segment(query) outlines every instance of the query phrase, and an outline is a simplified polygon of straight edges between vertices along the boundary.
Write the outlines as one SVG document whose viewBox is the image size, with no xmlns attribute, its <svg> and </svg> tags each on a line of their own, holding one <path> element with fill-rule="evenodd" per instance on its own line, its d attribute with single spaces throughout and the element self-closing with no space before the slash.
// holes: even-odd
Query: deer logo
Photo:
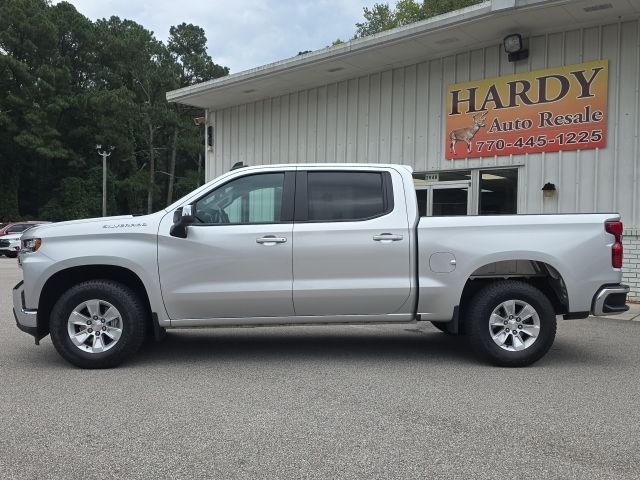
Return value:
<svg viewBox="0 0 640 480">
<path fill-rule="evenodd" d="M 467 152 L 471 154 L 472 148 L 472 140 L 480 128 L 485 127 L 485 122 L 488 112 L 485 111 L 484 114 L 477 114 L 472 116 L 473 124 L 471 128 L 461 128 L 453 130 L 449 135 L 451 142 L 450 149 L 451 153 L 455 154 L 455 146 L 458 141 L 464 141 L 467 145 Z"/>
</svg>

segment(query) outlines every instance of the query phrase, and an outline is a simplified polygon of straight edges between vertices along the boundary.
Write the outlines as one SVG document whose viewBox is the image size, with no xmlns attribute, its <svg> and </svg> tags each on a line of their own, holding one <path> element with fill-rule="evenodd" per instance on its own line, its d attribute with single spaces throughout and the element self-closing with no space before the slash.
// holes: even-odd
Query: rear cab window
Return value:
<svg viewBox="0 0 640 480">
<path fill-rule="evenodd" d="M 387 172 L 345 171 L 299 171 L 296 183 L 296 221 L 317 222 L 361 221 L 375 218 L 385 215 L 393 210 L 393 195 L 391 175 Z"/>
</svg>

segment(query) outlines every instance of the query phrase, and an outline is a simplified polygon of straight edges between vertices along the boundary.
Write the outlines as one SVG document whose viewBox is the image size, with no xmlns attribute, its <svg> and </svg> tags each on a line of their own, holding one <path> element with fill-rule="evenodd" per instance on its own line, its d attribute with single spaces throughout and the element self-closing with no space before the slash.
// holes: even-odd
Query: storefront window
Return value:
<svg viewBox="0 0 640 480">
<path fill-rule="evenodd" d="M 447 216 L 468 215 L 468 187 L 454 187 L 452 188 L 437 188 L 433 189 L 433 205 L 431 215 L 434 216 Z"/>
<path fill-rule="evenodd" d="M 477 214 L 484 215 L 517 214 L 517 198 L 518 168 L 503 169 L 479 170 L 474 171 L 464 170 L 413 174 L 417 197 L 420 216 L 444 216 Z"/>
<path fill-rule="evenodd" d="M 480 173 L 480 179 L 479 183 L 480 191 L 479 215 L 513 214 L 517 214 L 517 181 L 518 173 L 517 169 L 499 169 L 497 170 L 482 170 Z"/>
<path fill-rule="evenodd" d="M 469 198 L 471 185 L 471 170 L 460 170 L 458 171 L 451 171 L 428 173 L 414 173 L 414 179 L 420 216 L 439 216 L 468 215 L 470 208 Z"/>
</svg>

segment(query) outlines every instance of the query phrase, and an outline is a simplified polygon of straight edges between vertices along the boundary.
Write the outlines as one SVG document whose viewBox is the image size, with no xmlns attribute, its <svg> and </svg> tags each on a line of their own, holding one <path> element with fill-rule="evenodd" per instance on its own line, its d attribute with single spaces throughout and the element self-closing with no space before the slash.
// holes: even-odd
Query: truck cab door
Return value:
<svg viewBox="0 0 640 480">
<path fill-rule="evenodd" d="M 293 292 L 295 312 L 299 316 L 342 316 L 349 315 L 376 316 L 410 312 L 414 306 L 407 306 L 411 291 L 412 266 L 411 249 L 411 230 L 409 226 L 402 177 L 396 170 L 369 168 L 345 168 L 309 167 L 297 173 L 295 219 L 293 235 Z"/>
<path fill-rule="evenodd" d="M 294 168 L 289 171 L 264 171 L 237 176 L 202 196 L 192 203 L 196 222 L 187 227 L 187 238 L 178 238 L 170 234 L 173 212 L 165 216 L 160 225 L 158 244 L 158 265 L 163 300 L 171 320 L 267 317 L 284 317 L 293 315 L 292 288 L 292 249 Z"/>
</svg>

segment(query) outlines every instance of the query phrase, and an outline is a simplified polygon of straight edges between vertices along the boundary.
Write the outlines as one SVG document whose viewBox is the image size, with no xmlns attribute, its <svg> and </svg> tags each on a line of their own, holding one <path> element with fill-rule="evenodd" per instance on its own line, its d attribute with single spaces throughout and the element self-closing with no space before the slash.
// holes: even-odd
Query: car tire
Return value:
<svg viewBox="0 0 640 480">
<path fill-rule="evenodd" d="M 17 258 L 18 254 L 17 252 L 9 252 L 4 254 L 9 258 Z"/>
<path fill-rule="evenodd" d="M 53 344 L 61 356 L 70 363 L 81 368 L 91 369 L 110 368 L 118 365 L 130 357 L 139 349 L 145 338 L 147 319 L 147 311 L 142 301 L 136 293 L 123 284 L 108 280 L 91 280 L 77 284 L 64 293 L 56 303 L 50 315 L 50 332 Z"/>
<path fill-rule="evenodd" d="M 466 323 L 469 341 L 473 350 L 483 358 L 496 365 L 504 367 L 522 367 L 530 365 L 542 358 L 551 347 L 555 338 L 557 325 L 554 308 L 547 296 L 540 290 L 526 283 L 520 281 L 506 280 L 492 283 L 480 290 L 470 301 Z"/>
</svg>

